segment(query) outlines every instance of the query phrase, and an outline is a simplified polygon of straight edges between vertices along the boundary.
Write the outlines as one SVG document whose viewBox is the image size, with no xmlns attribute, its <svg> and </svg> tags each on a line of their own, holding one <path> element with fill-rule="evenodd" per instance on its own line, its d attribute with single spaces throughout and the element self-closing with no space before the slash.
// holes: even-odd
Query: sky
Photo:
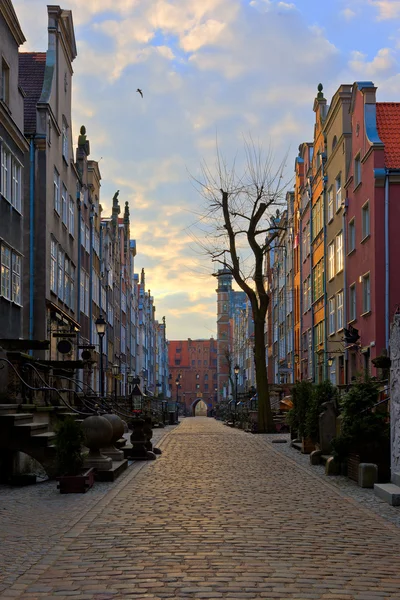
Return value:
<svg viewBox="0 0 400 600">
<path fill-rule="evenodd" d="M 155 298 L 156 318 L 166 317 L 168 339 L 207 338 L 216 335 L 216 280 L 211 276 L 216 267 L 204 257 L 194 242 L 192 225 L 197 221 L 203 201 L 192 180 L 199 176 L 202 161 L 214 170 L 217 139 L 219 151 L 229 163 L 237 155 L 240 169 L 244 137 L 251 136 L 265 148 L 271 148 L 277 162 L 285 158 L 288 177 L 292 176 L 299 143 L 312 140 L 314 119 L 313 105 L 318 83 L 322 82 L 328 103 L 340 84 L 371 79 L 377 86 L 377 101 L 400 101 L 400 0 L 151 0 L 67 0 L 61 7 L 72 10 L 78 54 L 73 64 L 73 127 L 75 144 L 81 124 L 86 126 L 93 161 L 98 159 L 102 177 L 101 202 L 106 217 L 110 212 L 113 193 L 119 188 L 121 206 L 128 200 L 131 214 L 131 236 L 137 243 L 136 272 L 145 267 L 147 287 Z M 43 0 L 12 0 L 27 41 L 21 51 L 45 51 L 47 47 L 47 2 Z M 135 91 L 143 89 L 143 98 Z"/>
</svg>

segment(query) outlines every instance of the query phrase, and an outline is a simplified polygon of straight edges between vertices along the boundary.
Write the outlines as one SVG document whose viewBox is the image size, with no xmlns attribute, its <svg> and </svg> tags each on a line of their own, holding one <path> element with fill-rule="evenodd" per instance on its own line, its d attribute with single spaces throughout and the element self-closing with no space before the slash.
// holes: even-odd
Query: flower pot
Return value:
<svg viewBox="0 0 400 600">
<path fill-rule="evenodd" d="M 315 450 L 315 443 L 310 439 L 312 438 L 307 438 L 303 437 L 302 440 L 301 452 L 304 454 L 309 454 L 313 451 Z"/>
<path fill-rule="evenodd" d="M 59 489 L 61 494 L 74 493 L 84 493 L 93 486 L 94 482 L 94 470 L 95 469 L 91 468 L 78 475 L 70 475 L 60 476 L 56 478 L 57 482 L 58 482 L 57 489 Z"/>
</svg>

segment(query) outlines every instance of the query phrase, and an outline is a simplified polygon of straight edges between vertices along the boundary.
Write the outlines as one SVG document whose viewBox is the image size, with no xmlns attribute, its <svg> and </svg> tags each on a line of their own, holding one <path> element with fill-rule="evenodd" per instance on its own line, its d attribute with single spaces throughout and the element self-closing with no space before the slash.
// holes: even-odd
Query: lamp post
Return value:
<svg viewBox="0 0 400 600">
<path fill-rule="evenodd" d="M 235 380 L 235 401 L 234 420 L 234 426 L 236 421 L 237 403 L 238 383 L 238 376 L 240 369 L 239 365 L 236 364 L 234 368 Z"/>
<path fill-rule="evenodd" d="M 117 378 L 119 374 L 119 365 L 117 364 L 113 364 L 112 367 L 112 374 L 114 377 L 114 392 L 115 404 L 117 401 Z"/>
<path fill-rule="evenodd" d="M 101 314 L 95 322 L 96 329 L 99 339 L 99 350 L 100 356 L 99 360 L 100 374 L 100 397 L 104 397 L 104 386 L 103 363 L 103 340 L 106 330 L 106 322 Z"/>
<path fill-rule="evenodd" d="M 127 377 L 127 381 L 130 387 L 129 388 L 129 392 L 131 399 L 131 412 L 133 408 L 132 403 L 133 405 L 132 396 L 132 386 L 134 378 L 134 373 L 130 372 Z"/>
<path fill-rule="evenodd" d="M 178 422 L 179 408 L 179 400 L 178 396 L 179 386 L 179 381 L 180 383 L 179 377 L 177 377 L 175 382 L 176 384 L 176 422 Z"/>
</svg>

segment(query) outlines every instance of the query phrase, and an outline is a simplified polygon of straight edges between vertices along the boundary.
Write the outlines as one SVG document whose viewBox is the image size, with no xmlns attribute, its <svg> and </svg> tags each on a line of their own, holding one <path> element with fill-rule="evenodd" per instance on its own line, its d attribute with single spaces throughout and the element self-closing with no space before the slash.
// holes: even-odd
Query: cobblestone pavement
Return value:
<svg viewBox="0 0 400 600">
<path fill-rule="evenodd" d="M 269 436 L 255 436 L 231 429 L 211 418 L 185 419 L 160 442 L 164 454 L 153 462 L 133 465 L 124 478 L 113 484 L 100 484 L 83 496 L 60 496 L 24 490 L 13 490 L 11 503 L 6 507 L 14 518 L 1 528 L 8 532 L 3 552 L 17 551 L 14 567 L 9 569 L 0 598 L 18 598 L 29 600 L 45 598 L 104 600 L 111 598 L 159 599 L 164 598 L 209 599 L 265 599 L 400 600 L 400 537 L 398 528 L 347 495 L 336 486 L 305 468 L 271 443 Z M 19 555 L 22 545 L 31 550 Z M 25 504 L 29 493 L 36 499 Z M 23 556 L 27 557 L 28 565 L 21 564 Z M 43 541 L 43 551 L 37 551 Z"/>
</svg>

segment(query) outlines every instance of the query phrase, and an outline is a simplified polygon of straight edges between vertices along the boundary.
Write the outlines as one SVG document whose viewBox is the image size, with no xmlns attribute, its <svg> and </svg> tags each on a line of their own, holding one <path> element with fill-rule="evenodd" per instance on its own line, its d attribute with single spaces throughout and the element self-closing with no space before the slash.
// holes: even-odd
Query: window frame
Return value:
<svg viewBox="0 0 400 600">
<path fill-rule="evenodd" d="M 336 213 L 341 209 L 342 205 L 342 189 L 341 172 L 336 176 L 335 181 L 335 211 Z M 340 199 L 340 203 L 338 203 L 338 198 Z"/>
<path fill-rule="evenodd" d="M 10 101 L 10 66 L 2 55 L 1 66 L 1 91 L 0 100 L 9 107 Z"/>
<path fill-rule="evenodd" d="M 60 216 L 61 214 L 60 185 L 60 175 L 56 167 L 54 167 L 53 186 L 53 204 L 55 212 Z"/>
<path fill-rule="evenodd" d="M 336 236 L 335 240 L 336 258 L 336 274 L 340 273 L 344 268 L 343 244 L 343 231 L 340 231 Z M 340 245 L 339 243 L 340 240 Z"/>
<path fill-rule="evenodd" d="M 335 243 L 333 240 L 328 246 L 328 279 L 329 281 L 333 280 L 334 277 L 336 273 L 335 270 L 336 257 L 335 248 Z"/>
<path fill-rule="evenodd" d="M 336 301 L 335 296 L 333 296 L 329 298 L 328 305 L 328 326 L 329 324 L 328 332 L 329 336 L 335 335 L 336 331 Z"/>
<path fill-rule="evenodd" d="M 341 290 L 337 292 L 336 297 L 336 313 L 337 317 L 336 318 L 337 332 L 339 332 L 343 330 L 344 326 L 344 294 L 343 290 Z"/>
<path fill-rule="evenodd" d="M 362 242 L 366 240 L 370 235 L 370 208 L 369 199 L 362 205 L 361 209 L 362 213 Z M 367 223 L 367 228 L 366 226 Z"/>
<path fill-rule="evenodd" d="M 357 307 L 356 300 L 357 298 L 356 285 L 357 284 L 353 283 L 349 286 L 349 322 L 354 322 L 357 318 Z"/>
<path fill-rule="evenodd" d="M 328 213 L 327 215 L 328 219 L 328 223 L 332 222 L 334 218 L 334 202 L 333 185 L 329 188 L 328 193 Z"/>
<path fill-rule="evenodd" d="M 362 316 L 371 312 L 371 284 L 370 271 L 369 271 L 363 275 L 362 276 Z M 366 289 L 366 282 L 368 282 L 367 297 L 367 306 L 366 303 L 366 299 L 365 295 Z"/>
<path fill-rule="evenodd" d="M 359 186 L 362 181 L 361 174 L 361 152 L 360 150 L 354 158 L 354 189 L 355 189 Z"/>
</svg>

